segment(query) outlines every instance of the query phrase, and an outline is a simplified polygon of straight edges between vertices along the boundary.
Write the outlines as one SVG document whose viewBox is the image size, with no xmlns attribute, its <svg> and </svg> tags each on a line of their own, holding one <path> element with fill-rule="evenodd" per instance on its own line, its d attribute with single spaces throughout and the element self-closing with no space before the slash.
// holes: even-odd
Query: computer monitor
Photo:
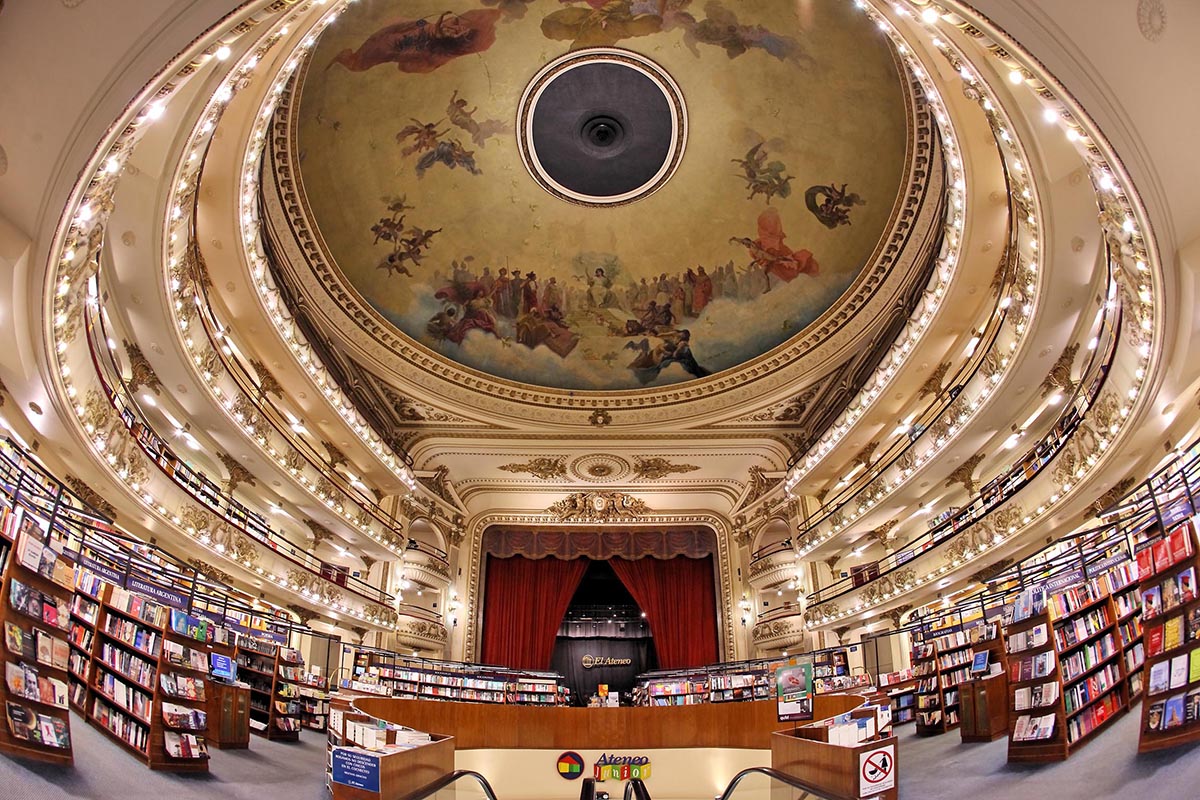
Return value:
<svg viewBox="0 0 1200 800">
<path fill-rule="evenodd" d="M 975 654 L 973 660 L 970 673 L 977 674 L 988 672 L 990 651 L 984 651 Z"/>
<path fill-rule="evenodd" d="M 210 653 L 210 672 L 213 678 L 235 683 L 237 676 L 237 666 L 235 662 L 227 656 L 216 653 Z"/>
</svg>

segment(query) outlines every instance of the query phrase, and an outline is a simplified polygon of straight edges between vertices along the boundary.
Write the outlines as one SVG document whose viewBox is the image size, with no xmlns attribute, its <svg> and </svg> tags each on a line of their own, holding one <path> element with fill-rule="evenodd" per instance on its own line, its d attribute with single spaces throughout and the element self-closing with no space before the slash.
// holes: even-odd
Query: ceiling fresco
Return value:
<svg viewBox="0 0 1200 800">
<path fill-rule="evenodd" d="M 620 391 L 697 380 L 756 358 L 793 338 L 830 308 L 854 282 L 890 225 L 903 179 L 909 139 L 905 97 L 891 52 L 879 31 L 842 0 L 637 0 L 485 0 L 480 3 L 364 0 L 352 5 L 323 33 L 302 77 L 295 135 L 307 210 L 338 270 L 370 307 L 411 339 L 454 362 L 501 379 L 555 389 Z M 526 171 L 514 129 L 520 97 L 542 66 L 574 49 L 620 47 L 654 60 L 678 83 L 688 112 L 687 142 L 675 175 L 653 194 L 623 206 L 593 208 L 550 195 Z"/>
</svg>

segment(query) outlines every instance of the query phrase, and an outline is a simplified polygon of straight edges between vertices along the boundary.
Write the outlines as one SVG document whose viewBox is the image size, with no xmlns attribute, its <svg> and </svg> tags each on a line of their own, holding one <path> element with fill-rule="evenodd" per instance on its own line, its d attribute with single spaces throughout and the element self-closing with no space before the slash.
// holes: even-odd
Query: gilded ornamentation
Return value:
<svg viewBox="0 0 1200 800">
<path fill-rule="evenodd" d="M 897 468 L 905 475 L 909 475 L 915 469 L 916 465 L 915 452 L 910 448 L 904 451 L 896 463 Z"/>
<path fill-rule="evenodd" d="M 851 458 L 851 464 L 860 465 L 864 468 L 870 467 L 871 458 L 880 443 L 878 440 L 870 442 Z"/>
<path fill-rule="evenodd" d="M 498 469 L 512 473 L 528 473 L 540 479 L 547 480 L 566 477 L 566 456 L 555 456 L 553 457 L 535 457 L 523 463 L 512 463 L 501 465 Z"/>
<path fill-rule="evenodd" d="M 314 538 L 314 547 L 319 545 L 324 542 L 335 538 L 333 533 L 327 527 L 312 519 L 306 517 L 303 522 L 310 530 Z"/>
<path fill-rule="evenodd" d="M 460 546 L 465 536 L 465 527 L 461 524 L 454 524 L 446 534 L 448 544 L 452 547 Z"/>
<path fill-rule="evenodd" d="M 774 478 L 768 477 L 762 467 L 755 465 L 748 469 L 750 488 L 745 501 L 742 505 L 749 505 L 757 500 L 769 491 L 780 482 L 780 478 Z"/>
<path fill-rule="evenodd" d="M 1137 480 L 1131 476 L 1126 476 L 1120 480 L 1107 491 L 1095 500 L 1090 509 L 1097 517 L 1106 509 L 1121 500 L 1136 484 Z"/>
<path fill-rule="evenodd" d="M 365 555 L 360 555 L 360 559 L 368 571 L 369 572 L 378 561 L 378 559 L 372 557 L 364 554 Z"/>
<path fill-rule="evenodd" d="M 82 501 L 113 521 L 117 518 L 116 508 L 85 482 L 76 476 L 69 474 L 62 479 Z"/>
<path fill-rule="evenodd" d="M 197 573 L 207 579 L 233 586 L 233 576 L 229 573 L 214 566 L 198 558 L 190 558 L 185 562 L 190 566 L 197 571 Z"/>
<path fill-rule="evenodd" d="M 314 620 L 320 617 L 318 613 L 307 607 L 296 604 L 290 604 L 285 607 L 294 614 L 302 625 L 307 626 Z"/>
<path fill-rule="evenodd" d="M 676 464 L 663 457 L 635 457 L 633 468 L 636 478 L 651 480 L 660 479 L 672 474 L 694 472 L 700 467 L 689 464 Z"/>
<path fill-rule="evenodd" d="M 752 638 L 756 641 L 778 638 L 790 634 L 798 632 L 798 630 L 791 620 L 785 619 L 779 619 L 760 623 L 754 626 L 752 630 Z"/>
<path fill-rule="evenodd" d="M 1013 558 L 1003 558 L 986 567 L 983 568 L 971 575 L 970 580 L 980 584 L 985 584 L 992 580 L 1002 573 L 1015 562 Z"/>
<path fill-rule="evenodd" d="M 283 388 L 264 363 L 256 359 L 250 359 L 250 365 L 258 377 L 259 385 L 259 397 L 264 399 L 267 394 L 273 395 L 281 401 L 283 398 Z"/>
<path fill-rule="evenodd" d="M 224 364 L 219 354 L 215 350 L 210 347 L 206 347 L 201 355 L 196 357 L 195 363 L 203 376 L 208 380 L 221 375 L 224 370 Z"/>
<path fill-rule="evenodd" d="M 943 388 L 942 384 L 952 364 L 948 362 L 941 362 L 935 370 L 923 384 L 919 393 L 919 399 L 923 399 L 930 394 L 936 396 L 941 393 Z"/>
<path fill-rule="evenodd" d="M 612 423 L 612 416 L 607 410 L 598 408 L 593 411 L 589 418 L 589 423 L 596 427 L 604 427 Z"/>
<path fill-rule="evenodd" d="M 987 455 L 983 453 L 976 453 L 961 464 L 947 477 L 944 485 L 948 488 L 956 484 L 962 484 L 969 494 L 974 495 L 979 488 L 973 473 Z"/>
<path fill-rule="evenodd" d="M 361 644 L 364 639 L 367 632 L 366 628 L 358 626 L 350 626 L 349 630 L 359 637 L 359 643 Z"/>
<path fill-rule="evenodd" d="M 284 467 L 289 470 L 292 474 L 296 474 L 302 470 L 306 464 L 304 457 L 294 448 L 288 447 L 284 457 Z"/>
<path fill-rule="evenodd" d="M 1121 404 L 1114 392 L 1106 391 L 1099 398 L 1093 407 L 1091 413 L 1099 431 L 1112 432 L 1114 427 L 1119 425 L 1121 420 L 1120 410 Z"/>
<path fill-rule="evenodd" d="M 834 570 L 836 565 L 840 560 L 842 556 L 841 554 L 834 554 L 824 559 L 824 563 L 827 565 L 831 571 Z"/>
<path fill-rule="evenodd" d="M 397 628 L 397 634 L 401 636 L 406 635 L 439 643 L 445 643 L 447 636 L 447 632 L 444 626 L 438 623 L 421 620 L 407 620 Z"/>
<path fill-rule="evenodd" d="M 321 443 L 328 455 L 327 459 L 330 467 L 335 468 L 341 465 L 349 465 L 348 458 L 341 449 L 334 444 L 330 442 L 322 440 Z"/>
<path fill-rule="evenodd" d="M 319 498 L 326 499 L 334 498 L 337 490 L 333 483 L 326 476 L 321 476 L 316 482 L 314 490 Z"/>
<path fill-rule="evenodd" d="M 225 483 L 225 492 L 232 494 L 239 485 L 257 486 L 256 480 L 252 473 L 228 454 L 218 451 L 217 458 L 230 474 Z"/>
<path fill-rule="evenodd" d="M 180 525 L 190 534 L 194 536 L 215 529 L 216 525 L 216 518 L 208 511 L 198 506 L 189 503 L 184 506 L 180 514 Z"/>
<path fill-rule="evenodd" d="M 1014 504 L 1002 508 L 993 513 L 991 517 L 995 524 L 996 531 L 1005 536 L 1019 529 L 1023 524 L 1025 514 L 1020 505 Z"/>
<path fill-rule="evenodd" d="M 893 628 L 898 630 L 903 626 L 901 621 L 905 614 L 912 610 L 912 604 L 903 604 L 880 614 L 882 617 L 888 619 L 892 624 Z"/>
<path fill-rule="evenodd" d="M 1065 395 L 1069 395 L 1074 391 L 1076 384 L 1071 378 L 1072 368 L 1080 346 L 1077 342 L 1069 345 L 1064 349 L 1048 374 L 1043 380 L 1040 386 L 1041 396 L 1045 398 L 1055 391 L 1060 391 Z"/>
<path fill-rule="evenodd" d="M 127 340 L 123 340 L 123 345 L 130 362 L 131 376 L 126 385 L 131 393 L 136 393 L 139 388 L 144 386 L 153 391 L 156 396 L 161 394 L 162 384 L 149 362 L 137 344 L 132 343 Z"/>
<path fill-rule="evenodd" d="M 822 623 L 822 617 L 833 616 L 840 613 L 840 608 L 837 603 L 831 602 L 826 602 L 815 608 L 811 608 L 805 612 L 805 622 L 807 627 L 813 627 Z"/>
<path fill-rule="evenodd" d="M 734 532 L 733 537 L 736 544 L 741 547 L 749 546 L 753 538 L 753 534 L 751 530 L 745 527 L 739 527 Z"/>
<path fill-rule="evenodd" d="M 444 501 L 452 505 L 456 505 L 449 487 L 449 469 L 444 466 L 439 466 L 429 476 L 418 476 L 418 480 L 435 495 Z M 440 513 L 440 509 L 431 506 L 431 516 L 435 513 Z"/>
<path fill-rule="evenodd" d="M 886 553 L 892 551 L 892 543 L 894 536 L 892 532 L 898 523 L 898 520 L 893 519 L 876 528 L 868 533 L 867 537 L 883 547 Z"/>
<path fill-rule="evenodd" d="M 557 517 L 559 521 L 574 520 L 604 521 L 617 520 L 632 520 L 651 511 L 642 500 L 621 492 L 603 491 L 575 493 L 549 507 L 547 511 Z"/>
<path fill-rule="evenodd" d="M 776 413 L 774 418 L 776 421 L 791 422 L 803 419 L 811 404 L 824 384 L 817 384 L 791 399 L 783 408 Z"/>
</svg>

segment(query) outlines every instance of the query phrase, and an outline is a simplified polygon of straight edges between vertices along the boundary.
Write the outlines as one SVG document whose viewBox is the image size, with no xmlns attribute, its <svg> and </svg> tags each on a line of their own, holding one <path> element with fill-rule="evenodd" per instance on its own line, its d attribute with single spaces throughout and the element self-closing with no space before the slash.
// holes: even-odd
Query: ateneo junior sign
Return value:
<svg viewBox="0 0 1200 800">
<path fill-rule="evenodd" d="M 651 774 L 651 767 L 649 758 L 645 756 L 622 756 L 603 754 L 594 764 L 594 777 L 596 781 L 600 782 L 610 779 L 623 781 L 635 778 L 644 780 L 649 778 Z"/>
<path fill-rule="evenodd" d="M 632 658 L 619 658 L 604 656 L 595 656 L 588 654 L 584 654 L 581 659 L 581 664 L 584 669 L 590 669 L 594 667 L 617 666 L 628 666 L 632 665 Z"/>
</svg>

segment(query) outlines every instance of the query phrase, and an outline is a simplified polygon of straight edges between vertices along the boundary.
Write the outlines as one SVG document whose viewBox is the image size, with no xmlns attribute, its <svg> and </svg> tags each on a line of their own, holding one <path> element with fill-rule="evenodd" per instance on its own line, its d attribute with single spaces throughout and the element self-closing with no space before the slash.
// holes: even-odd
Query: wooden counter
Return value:
<svg viewBox="0 0 1200 800">
<path fill-rule="evenodd" d="M 409 700 L 381 697 L 355 696 L 355 706 L 364 713 L 423 731 L 434 731 L 454 737 L 456 749 L 561 749 L 596 750 L 617 749 L 714 748 L 771 749 L 771 734 L 782 726 L 777 719 L 775 700 L 664 707 L 626 708 L 568 708 Z M 817 695 L 814 699 L 814 717 L 821 720 L 860 706 L 864 699 L 856 695 Z"/>
</svg>

